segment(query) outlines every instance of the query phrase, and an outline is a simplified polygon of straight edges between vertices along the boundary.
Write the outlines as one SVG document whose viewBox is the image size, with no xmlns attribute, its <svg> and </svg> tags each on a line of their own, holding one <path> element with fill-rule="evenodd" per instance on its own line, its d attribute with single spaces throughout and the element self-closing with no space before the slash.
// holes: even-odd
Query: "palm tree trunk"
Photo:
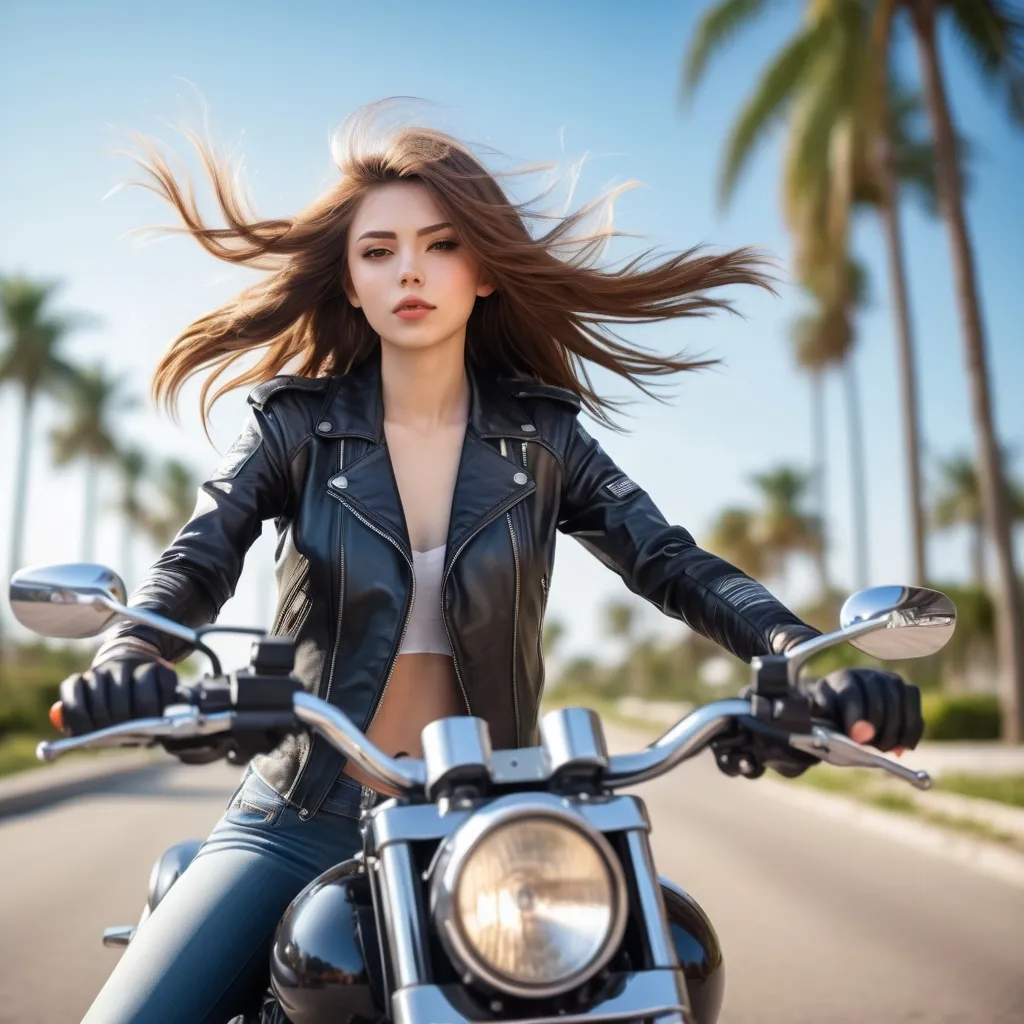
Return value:
<svg viewBox="0 0 1024 1024">
<path fill-rule="evenodd" d="M 883 142 L 880 163 L 884 198 L 881 212 L 884 220 L 896 323 L 903 427 L 904 457 L 907 473 L 912 549 L 912 583 L 923 587 L 928 580 L 924 507 L 921 478 L 919 427 L 915 359 L 906 280 L 901 226 L 899 218 L 898 187 L 894 169 L 891 142 L 887 135 Z"/>
<path fill-rule="evenodd" d="M 980 520 L 971 525 L 971 545 L 972 577 L 974 585 L 980 590 L 984 590 L 986 585 L 985 556 L 985 539 L 986 533 L 984 520 Z"/>
<path fill-rule="evenodd" d="M 98 467 L 95 459 L 89 457 L 85 462 L 85 483 L 81 555 L 83 562 L 90 563 L 94 561 L 95 555 L 96 513 L 96 488 L 98 472 Z"/>
<path fill-rule="evenodd" d="M 856 370 L 851 354 L 847 359 L 843 367 L 847 409 L 849 450 L 852 492 L 854 573 L 855 587 L 859 590 L 867 586 L 870 575 L 870 560 L 867 517 L 868 513 L 866 473 L 864 461 L 862 426 Z"/>
<path fill-rule="evenodd" d="M 934 0 L 919 0 L 914 7 L 915 34 L 932 124 L 940 197 L 949 233 L 977 445 L 977 459 L 985 521 L 997 555 L 996 640 L 1003 695 L 1003 739 L 1009 742 L 1020 742 L 1024 731 L 1024 613 L 1021 590 L 1016 575 L 1006 486 L 1000 450 L 995 431 L 989 383 L 984 333 L 976 284 L 972 250 L 962 202 L 962 186 L 951 119 L 937 51 Z"/>
<path fill-rule="evenodd" d="M 9 568 L 11 577 L 22 565 L 25 517 L 28 496 L 29 474 L 32 435 L 31 426 L 35 401 L 35 388 L 26 388 L 23 392 L 19 428 L 18 459 L 14 492 L 14 499 Z"/>
<path fill-rule="evenodd" d="M 819 545 L 815 558 L 820 592 L 823 599 L 828 595 L 830 588 L 828 563 L 827 528 L 826 429 L 827 425 L 824 387 L 825 379 L 822 370 L 813 370 L 811 376 L 811 416 L 813 475 L 815 508 L 819 521 Z"/>
</svg>

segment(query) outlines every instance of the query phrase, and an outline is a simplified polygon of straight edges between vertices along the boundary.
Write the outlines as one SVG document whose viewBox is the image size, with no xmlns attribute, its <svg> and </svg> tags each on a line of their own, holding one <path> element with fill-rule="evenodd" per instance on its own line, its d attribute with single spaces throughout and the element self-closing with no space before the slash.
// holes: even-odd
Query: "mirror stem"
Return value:
<svg viewBox="0 0 1024 1024">
<path fill-rule="evenodd" d="M 825 634 L 800 643 L 786 652 L 790 682 L 795 683 L 800 670 L 811 657 L 822 651 L 865 634 L 888 628 L 890 621 L 890 614 L 876 619 L 869 619 L 831 633 Z"/>
<path fill-rule="evenodd" d="M 131 608 L 105 597 L 93 597 L 93 601 L 115 612 L 121 617 L 149 627 L 184 641 L 208 657 L 211 663 L 213 675 L 218 676 L 222 675 L 222 666 L 217 654 L 202 641 L 200 632 L 142 608 Z"/>
</svg>

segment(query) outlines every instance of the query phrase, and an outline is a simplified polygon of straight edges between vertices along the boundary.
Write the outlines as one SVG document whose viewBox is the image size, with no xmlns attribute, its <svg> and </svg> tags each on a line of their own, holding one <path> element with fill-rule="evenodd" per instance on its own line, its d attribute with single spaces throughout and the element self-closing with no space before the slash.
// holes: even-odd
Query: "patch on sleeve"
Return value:
<svg viewBox="0 0 1024 1024">
<path fill-rule="evenodd" d="M 638 484 L 626 476 L 622 476 L 610 483 L 605 485 L 606 489 L 617 499 L 621 499 L 640 489 Z"/>
<path fill-rule="evenodd" d="M 723 599 L 741 614 L 760 604 L 775 602 L 775 598 L 759 583 L 746 576 L 737 574 L 720 577 L 711 583 L 709 589 Z"/>
</svg>

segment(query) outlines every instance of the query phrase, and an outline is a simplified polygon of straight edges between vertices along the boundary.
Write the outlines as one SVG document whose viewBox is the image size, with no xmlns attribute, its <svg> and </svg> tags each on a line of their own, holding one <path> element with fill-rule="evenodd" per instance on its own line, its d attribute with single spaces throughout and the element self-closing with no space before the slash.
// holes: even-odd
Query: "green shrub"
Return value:
<svg viewBox="0 0 1024 1024">
<path fill-rule="evenodd" d="M 1001 734 L 1001 714 L 997 696 L 993 694 L 950 695 L 942 694 L 925 694 L 922 699 L 922 709 L 925 720 L 924 738 L 930 740 L 997 740 Z"/>
<path fill-rule="evenodd" d="M 40 643 L 18 647 L 13 645 L 8 648 L 6 659 L 0 668 L 0 737 L 10 734 L 29 733 L 37 736 L 48 734 L 53 731 L 47 716 L 50 706 L 57 699 L 60 682 L 72 672 L 84 670 L 90 662 L 94 648 L 81 645 L 51 646 Z"/>
</svg>

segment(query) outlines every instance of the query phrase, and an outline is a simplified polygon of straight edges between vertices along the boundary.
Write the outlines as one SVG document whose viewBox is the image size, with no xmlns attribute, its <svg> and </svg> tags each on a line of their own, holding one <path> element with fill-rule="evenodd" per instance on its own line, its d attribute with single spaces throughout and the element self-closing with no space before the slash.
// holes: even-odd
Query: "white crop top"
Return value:
<svg viewBox="0 0 1024 1024">
<path fill-rule="evenodd" d="M 423 653 L 436 653 L 451 656 L 452 652 L 441 615 L 441 580 L 447 546 L 443 545 L 426 552 L 413 551 L 413 568 L 416 587 L 414 600 L 400 654 Z"/>
</svg>

